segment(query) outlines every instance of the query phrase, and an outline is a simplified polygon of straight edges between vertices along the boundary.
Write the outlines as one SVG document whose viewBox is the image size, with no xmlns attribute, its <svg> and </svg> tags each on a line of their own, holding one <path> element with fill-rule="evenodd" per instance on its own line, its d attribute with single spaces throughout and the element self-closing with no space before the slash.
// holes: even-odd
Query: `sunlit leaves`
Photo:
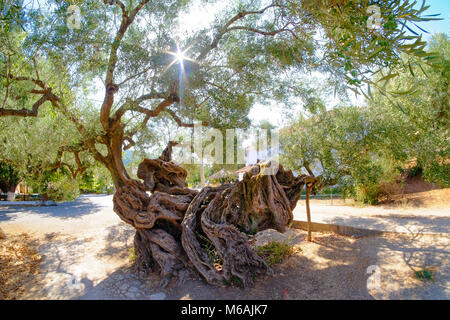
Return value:
<svg viewBox="0 0 450 320">
<path fill-rule="evenodd" d="M 19 28 L 23 29 L 23 25 L 25 22 L 25 16 L 24 12 L 22 8 L 22 1 L 18 0 L 2 0 L 0 3 L 0 30 L 7 32 Z"/>
<path fill-rule="evenodd" d="M 294 14 L 303 15 L 307 12 L 317 25 L 317 29 L 323 33 L 316 43 L 323 42 L 324 54 L 321 64 L 333 67 L 333 71 L 341 74 L 355 91 L 359 92 L 363 83 L 372 83 L 372 75 L 381 68 L 387 70 L 396 65 L 401 54 L 405 53 L 433 64 L 438 61 L 423 50 L 426 44 L 422 39 L 420 33 L 425 32 L 420 26 L 420 22 L 437 19 L 436 15 L 427 15 L 423 14 L 429 7 L 424 5 L 420 9 L 415 9 L 415 2 L 406 0 L 384 1 L 353 1 L 349 0 L 343 1 L 314 1 L 310 0 L 291 5 Z M 372 29 L 368 27 L 368 19 L 372 11 L 367 10 L 371 6 L 376 6 L 381 14 L 382 25 L 380 29 Z"/>
</svg>

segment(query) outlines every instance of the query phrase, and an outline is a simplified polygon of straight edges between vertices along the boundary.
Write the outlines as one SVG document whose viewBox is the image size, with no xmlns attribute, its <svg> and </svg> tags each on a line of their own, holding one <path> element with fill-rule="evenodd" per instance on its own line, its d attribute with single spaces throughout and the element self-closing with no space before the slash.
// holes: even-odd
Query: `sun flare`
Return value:
<svg viewBox="0 0 450 320">
<path fill-rule="evenodd" d="M 183 50 L 181 50 L 181 49 L 177 47 L 176 52 L 170 51 L 164 51 L 167 53 L 175 57 L 175 59 L 168 65 L 164 68 L 163 73 L 164 73 L 172 66 L 177 63 L 179 63 L 181 67 L 182 72 L 184 72 L 184 61 L 189 61 L 197 63 L 197 61 L 187 56 L 186 53 L 191 47 L 192 45 Z"/>
<path fill-rule="evenodd" d="M 175 52 L 175 57 L 177 61 L 177 62 L 182 63 L 186 58 L 184 52 L 178 49 L 176 53 Z"/>
</svg>

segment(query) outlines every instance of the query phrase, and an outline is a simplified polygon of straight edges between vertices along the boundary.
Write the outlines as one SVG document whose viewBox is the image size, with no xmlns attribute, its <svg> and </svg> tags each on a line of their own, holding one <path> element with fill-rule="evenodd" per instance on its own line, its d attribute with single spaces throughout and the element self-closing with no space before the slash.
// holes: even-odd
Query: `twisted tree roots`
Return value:
<svg viewBox="0 0 450 320">
<path fill-rule="evenodd" d="M 294 219 L 292 212 L 306 184 L 308 194 L 317 182 L 316 178 L 304 175 L 296 176 L 276 163 L 277 172 L 270 172 L 276 165 L 272 162 L 257 164 L 246 173 L 242 181 L 215 187 L 206 187 L 199 192 L 187 188 L 185 170 L 171 161 L 171 150 L 166 149 L 158 160 L 145 159 L 138 168 L 138 177 L 145 182 L 131 180 L 117 190 L 114 196 L 114 210 L 122 220 L 137 228 L 134 243 L 137 257 L 136 266 L 145 271 L 159 270 L 162 278 L 161 285 L 166 286 L 174 275 L 181 281 L 185 280 L 190 271 L 200 273 L 210 284 L 223 285 L 237 279 L 245 286 L 251 285 L 255 277 L 261 274 L 269 274 L 273 271 L 254 251 L 249 245 L 247 235 L 269 228 L 284 232 Z"/>
</svg>

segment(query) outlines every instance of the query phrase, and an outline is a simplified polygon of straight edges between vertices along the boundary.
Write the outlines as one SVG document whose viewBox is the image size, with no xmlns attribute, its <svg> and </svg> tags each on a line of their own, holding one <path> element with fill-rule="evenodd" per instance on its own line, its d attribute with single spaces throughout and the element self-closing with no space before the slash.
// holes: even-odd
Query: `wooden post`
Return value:
<svg viewBox="0 0 450 320">
<path fill-rule="evenodd" d="M 204 167 L 203 158 L 203 151 L 202 151 L 200 166 L 200 174 L 201 184 L 201 188 L 204 188 L 206 184 L 205 179 Z"/>
<path fill-rule="evenodd" d="M 310 194 L 310 190 L 311 190 L 307 185 L 306 187 L 306 208 L 307 214 L 308 232 L 307 239 L 308 241 L 312 241 L 311 234 L 311 219 L 309 202 Z"/>
</svg>

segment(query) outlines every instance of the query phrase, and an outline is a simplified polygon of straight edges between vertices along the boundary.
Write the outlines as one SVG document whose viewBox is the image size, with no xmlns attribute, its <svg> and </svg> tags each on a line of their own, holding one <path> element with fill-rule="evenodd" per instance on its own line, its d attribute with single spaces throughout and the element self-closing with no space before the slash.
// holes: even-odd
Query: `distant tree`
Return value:
<svg viewBox="0 0 450 320">
<path fill-rule="evenodd" d="M 18 172 L 16 171 L 11 163 L 3 162 L 5 161 L 0 161 L 0 191 L 5 192 L 3 193 L 11 192 L 15 192 L 15 190 L 20 181 L 20 176 Z"/>
<path fill-rule="evenodd" d="M 323 110 L 313 114 L 308 118 L 302 115 L 281 131 L 282 163 L 287 167 L 295 170 L 320 173 L 323 185 L 333 185 L 338 183 L 349 186 L 353 194 L 358 200 L 376 202 L 379 194 L 383 193 L 382 183 L 392 182 L 400 173 L 407 160 L 417 159 L 418 164 L 423 170 L 424 177 L 431 182 L 436 182 L 445 187 L 449 186 L 450 176 L 450 151 L 448 142 L 449 126 L 449 102 L 448 81 L 450 73 L 449 62 L 449 40 L 447 36 L 439 34 L 434 36 L 427 50 L 429 56 L 433 51 L 442 68 L 433 68 L 423 63 L 414 64 L 410 70 L 397 69 L 398 77 L 381 80 L 385 89 L 373 91 L 365 106 L 338 107 L 328 111 Z M 386 94 L 386 91 L 397 92 L 396 100 Z M 379 81 L 381 76 L 374 79 Z"/>
<path fill-rule="evenodd" d="M 433 68 L 422 62 L 415 63 L 407 72 L 398 72 L 399 76 L 384 84 L 386 90 L 399 92 L 395 100 L 379 91 L 373 91 L 373 97 L 368 101 L 371 111 L 379 120 L 390 124 L 391 130 L 385 134 L 386 140 L 385 144 L 397 158 L 410 160 L 417 159 L 418 166 L 422 168 L 425 179 L 439 184 L 446 187 L 450 187 L 450 146 L 449 142 L 450 126 L 450 40 L 446 34 L 436 34 L 432 38 L 426 52 L 433 55 L 433 59 L 439 60 L 442 68 Z"/>
<path fill-rule="evenodd" d="M 71 200 L 78 195 L 74 191 L 78 186 L 80 177 L 87 170 L 99 165 L 88 153 L 82 152 L 79 133 L 71 124 L 64 115 L 54 112 L 50 107 L 44 106 L 40 114 L 36 117 L 0 118 L 0 141 L 2 146 L 0 150 L 0 160 L 5 161 L 13 166 L 21 178 L 33 187 L 34 192 L 40 193 L 46 196 L 46 192 L 49 182 L 54 188 L 66 188 L 67 193 L 62 189 L 58 191 L 69 197 L 66 198 L 58 196 L 58 200 Z"/>
</svg>

